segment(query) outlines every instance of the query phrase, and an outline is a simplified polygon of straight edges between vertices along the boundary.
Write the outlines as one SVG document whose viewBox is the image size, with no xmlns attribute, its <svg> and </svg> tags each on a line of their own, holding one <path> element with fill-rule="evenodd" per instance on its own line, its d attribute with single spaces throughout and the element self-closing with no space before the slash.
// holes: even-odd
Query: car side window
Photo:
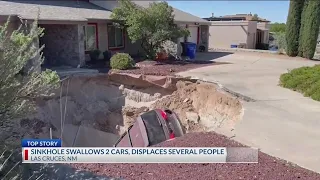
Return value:
<svg viewBox="0 0 320 180">
<path fill-rule="evenodd" d="M 141 117 L 143 122 L 146 128 L 147 133 L 150 147 L 152 145 L 154 145 L 160 143 L 166 140 L 166 137 L 163 129 L 160 122 L 159 121 L 157 113 L 155 111 L 151 111 L 141 115 Z"/>
</svg>

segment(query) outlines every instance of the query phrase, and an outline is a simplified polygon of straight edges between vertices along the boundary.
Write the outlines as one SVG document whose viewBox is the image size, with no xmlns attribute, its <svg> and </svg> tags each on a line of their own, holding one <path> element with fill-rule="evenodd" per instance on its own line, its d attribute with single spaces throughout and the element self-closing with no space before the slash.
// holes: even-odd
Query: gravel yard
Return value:
<svg viewBox="0 0 320 180">
<path fill-rule="evenodd" d="M 221 62 L 203 61 L 179 61 L 169 62 L 159 63 L 155 61 L 143 61 L 136 64 L 137 67 L 135 69 L 121 70 L 111 70 L 111 72 L 127 73 L 134 74 L 155 75 L 173 75 L 176 73 L 202 67 L 215 65 L 226 64 Z"/>
<path fill-rule="evenodd" d="M 168 179 L 172 180 L 176 179 L 209 180 L 233 180 L 237 179 L 250 180 L 258 179 L 256 180 L 320 180 L 320 174 L 308 170 L 295 165 L 260 152 L 259 155 L 259 164 L 72 164 L 73 167 L 83 170 L 88 170 L 99 175 L 105 175 L 115 177 L 121 177 L 125 179 L 143 179 L 150 180 L 152 179 L 157 180 Z M 168 141 L 158 146 L 177 147 L 240 147 L 245 146 L 226 137 L 212 132 L 207 133 L 191 133 L 172 141 Z"/>
</svg>

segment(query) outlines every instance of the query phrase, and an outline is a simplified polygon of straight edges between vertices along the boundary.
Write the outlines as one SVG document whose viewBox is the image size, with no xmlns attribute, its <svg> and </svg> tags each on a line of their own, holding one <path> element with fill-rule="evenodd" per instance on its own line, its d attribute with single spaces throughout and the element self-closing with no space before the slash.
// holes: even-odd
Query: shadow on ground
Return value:
<svg viewBox="0 0 320 180">
<path fill-rule="evenodd" d="M 158 68 L 162 66 L 167 66 L 164 68 L 169 68 L 170 64 L 171 65 L 173 66 L 170 68 L 174 68 L 177 66 L 182 66 L 187 65 L 191 67 L 193 66 L 191 65 L 198 65 L 197 68 L 200 65 L 205 65 L 226 64 L 222 62 L 216 61 L 215 62 L 216 59 L 233 54 L 234 53 L 228 52 L 197 52 L 196 54 L 196 58 L 191 60 L 173 60 L 159 61 L 145 60 L 141 60 L 141 57 L 136 57 L 134 58 L 138 66 L 129 70 L 132 71 L 138 70 L 143 67 L 151 67 Z M 110 62 L 106 62 L 102 60 L 100 60 L 96 62 L 88 62 L 86 66 L 84 67 L 87 68 L 97 70 L 101 73 L 108 73 L 110 70 Z"/>
<path fill-rule="evenodd" d="M 200 52 L 196 54 L 195 62 L 196 61 L 214 61 L 219 58 L 233 54 L 232 52 L 224 52 L 215 51 L 211 52 L 201 52 L 200 54 Z"/>
<path fill-rule="evenodd" d="M 99 73 L 108 73 L 111 68 L 110 67 L 110 62 L 107 62 L 103 60 L 100 60 L 96 62 L 88 62 L 85 68 L 94 69 L 99 71 Z"/>
</svg>

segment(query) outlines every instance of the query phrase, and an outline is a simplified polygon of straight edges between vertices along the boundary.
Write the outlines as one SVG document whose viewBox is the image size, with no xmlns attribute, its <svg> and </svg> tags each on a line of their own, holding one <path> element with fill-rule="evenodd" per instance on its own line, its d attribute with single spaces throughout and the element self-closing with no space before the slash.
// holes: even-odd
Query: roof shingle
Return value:
<svg viewBox="0 0 320 180">
<path fill-rule="evenodd" d="M 5 1 L 0 1 L 0 6 L 1 8 L 0 15 L 16 15 L 23 19 L 35 19 L 39 13 L 39 20 L 47 20 L 70 21 L 86 21 L 89 19 L 105 20 L 110 19 L 111 11 L 98 6 L 89 2 L 83 1 L 61 1 L 63 0 L 55 1 L 43 1 L 21 0 L 7 0 Z M 175 21 L 180 22 L 203 23 L 209 24 L 209 22 L 199 17 L 190 14 L 175 8 L 174 7 Z M 148 7 L 150 3 L 155 1 L 132 1 L 140 6 L 144 7 Z"/>
<path fill-rule="evenodd" d="M 23 1 L 13 0 L 8 1 L 0 1 L 0 6 L 1 8 L 0 15 L 16 15 L 23 19 L 35 19 L 39 12 L 39 20 L 49 20 L 70 21 L 86 21 L 89 19 L 110 19 L 111 11 L 107 10 L 88 2 L 82 1 L 29 1 L 27 0 Z"/>
</svg>

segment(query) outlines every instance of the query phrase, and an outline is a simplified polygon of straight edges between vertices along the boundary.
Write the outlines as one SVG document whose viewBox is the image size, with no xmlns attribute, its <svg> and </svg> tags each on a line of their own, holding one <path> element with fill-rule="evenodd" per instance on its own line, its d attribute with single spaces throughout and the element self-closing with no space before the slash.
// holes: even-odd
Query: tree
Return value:
<svg viewBox="0 0 320 180">
<path fill-rule="evenodd" d="M 309 0 L 305 5 L 305 10 L 303 13 L 302 22 L 303 20 L 303 28 L 301 32 L 301 40 L 300 47 L 301 45 L 300 51 L 301 49 L 300 55 L 305 58 L 312 59 L 314 55 L 316 49 L 317 41 L 319 33 L 320 21 L 320 1 L 313 1 Z"/>
<path fill-rule="evenodd" d="M 34 110 L 34 100 L 41 97 L 50 95 L 49 92 L 51 88 L 58 86 L 59 78 L 55 72 L 48 70 L 41 72 L 41 64 L 43 60 L 42 53 L 40 53 L 44 47 L 38 48 L 37 46 L 38 38 L 43 35 L 43 29 L 39 28 L 36 20 L 30 27 L 26 24 L 21 25 L 18 29 L 13 31 L 12 33 L 8 32 L 9 18 L 4 26 L 0 26 L 0 103 L 0 118 L 1 122 L 19 117 Z"/>
<path fill-rule="evenodd" d="M 259 19 L 258 15 L 256 14 L 254 14 L 251 20 L 254 21 L 258 21 Z"/>
<path fill-rule="evenodd" d="M 305 0 L 291 0 L 290 3 L 289 9 L 286 26 L 286 41 L 287 45 L 286 52 L 288 56 L 297 56 L 298 52 L 299 44 L 299 37 L 301 18 L 301 14 L 303 9 L 304 1 Z"/>
<path fill-rule="evenodd" d="M 303 47 L 304 49 L 303 44 L 304 44 L 303 41 L 304 41 L 302 35 L 303 37 L 303 33 L 305 28 L 305 22 L 307 22 L 303 19 L 306 17 L 305 14 L 308 6 L 309 0 L 304 0 L 303 8 L 301 16 L 301 20 L 299 34 L 299 43 L 298 52 L 298 56 L 303 57 L 303 50 L 304 52 Z"/>
<path fill-rule="evenodd" d="M 276 23 L 278 22 L 270 24 L 270 32 L 273 32 L 278 33 L 279 32 L 284 33 L 286 29 L 286 24 L 284 23 Z"/>
<path fill-rule="evenodd" d="M 175 41 L 179 38 L 188 35 L 189 32 L 185 29 L 181 28 L 174 24 L 174 18 L 173 11 L 172 7 L 167 4 L 167 2 L 158 2 L 151 3 L 149 7 L 145 8 L 140 7 L 129 0 L 119 0 L 119 7 L 115 8 L 112 13 L 112 19 L 116 21 L 119 26 L 126 29 L 129 37 L 132 42 L 140 41 L 142 49 L 144 50 L 148 59 L 154 59 L 157 51 L 159 51 L 162 47 L 163 43 L 171 40 Z"/>
</svg>

